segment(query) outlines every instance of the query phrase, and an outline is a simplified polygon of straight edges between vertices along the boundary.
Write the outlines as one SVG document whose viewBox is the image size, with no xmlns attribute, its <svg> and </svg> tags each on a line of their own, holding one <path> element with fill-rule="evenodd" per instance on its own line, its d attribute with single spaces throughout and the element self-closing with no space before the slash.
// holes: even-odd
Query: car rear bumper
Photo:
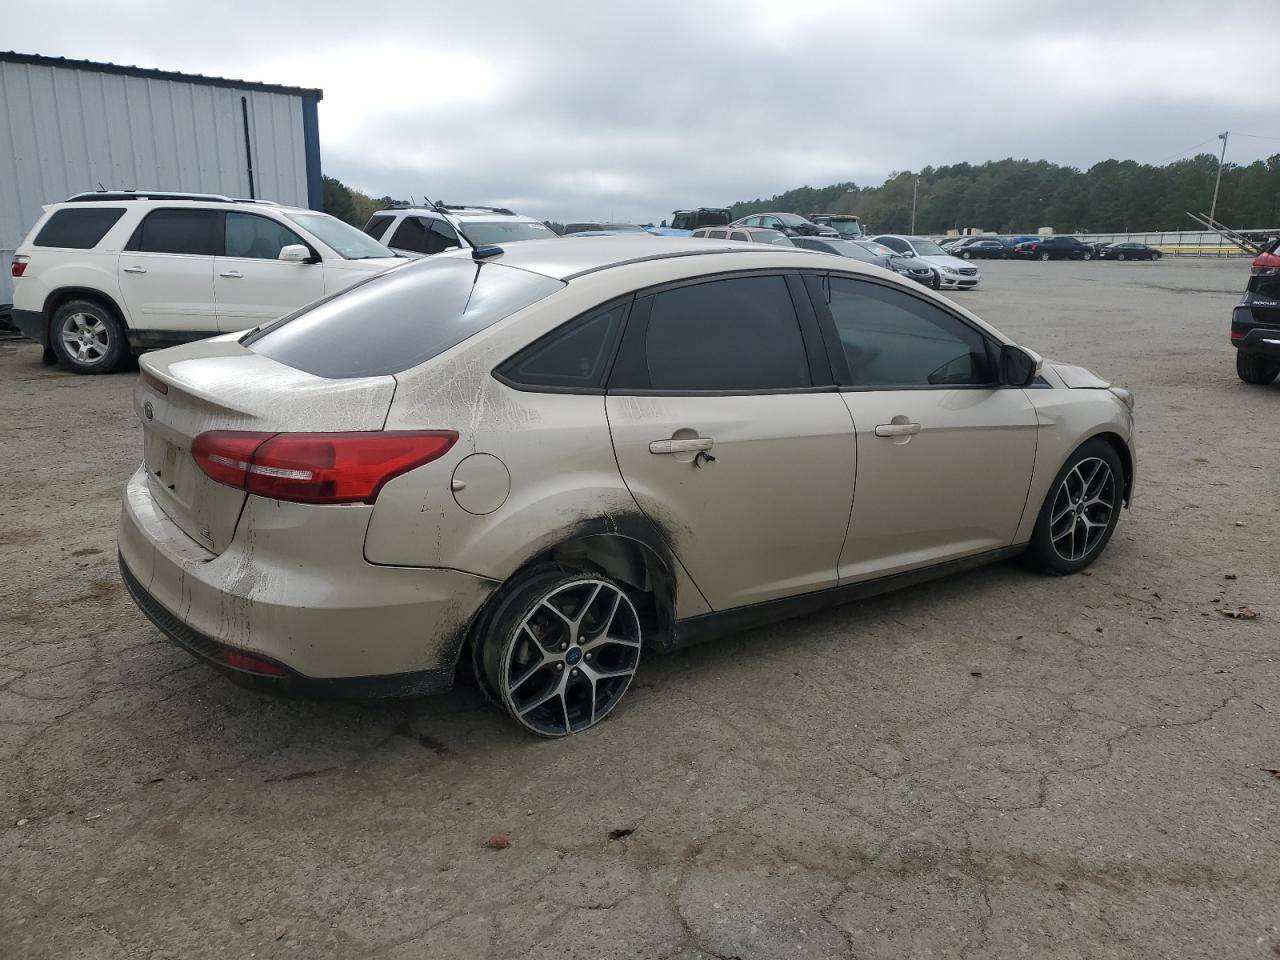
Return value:
<svg viewBox="0 0 1280 960">
<path fill-rule="evenodd" d="M 15 307 L 11 311 L 11 319 L 14 326 L 25 336 L 43 345 L 47 345 L 46 340 L 46 329 L 43 314 L 39 311 L 23 309 Z"/>
<path fill-rule="evenodd" d="M 1233 311 L 1230 336 L 1233 345 L 1247 353 L 1270 357 L 1280 358 L 1280 302 L 1277 306 L 1275 323 L 1258 323 L 1254 310 L 1260 305 L 1256 302 L 1239 304 Z"/>
<path fill-rule="evenodd" d="M 343 549 L 326 525 L 301 523 L 302 513 L 287 516 L 293 506 L 250 496 L 231 545 L 222 554 L 211 554 L 189 537 L 154 503 L 144 468 L 137 470 L 125 489 L 119 533 L 121 575 L 136 603 L 170 640 L 223 669 L 230 669 L 227 652 L 247 654 L 283 668 L 284 676 L 263 678 L 289 688 L 346 696 L 415 695 L 446 689 L 471 621 L 496 583 L 456 570 L 376 566 L 362 559 L 363 535 Z M 349 512 L 354 529 L 361 529 L 366 510 Z M 245 669 L 238 672 L 262 676 L 261 670 Z M 327 542 L 307 542 L 322 535 Z"/>
</svg>

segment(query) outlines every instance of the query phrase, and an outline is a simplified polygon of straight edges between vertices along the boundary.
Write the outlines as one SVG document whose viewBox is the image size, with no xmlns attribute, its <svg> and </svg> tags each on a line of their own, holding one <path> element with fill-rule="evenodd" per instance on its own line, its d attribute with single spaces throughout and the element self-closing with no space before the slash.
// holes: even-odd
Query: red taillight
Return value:
<svg viewBox="0 0 1280 960">
<path fill-rule="evenodd" d="M 197 436 L 190 453 L 204 472 L 214 480 L 271 499 L 314 504 L 374 503 L 383 485 L 395 477 L 444 455 L 458 439 L 458 432 L 433 430 L 336 433 L 270 433 L 235 431 L 212 431 Z"/>
<path fill-rule="evenodd" d="M 284 668 L 274 663 L 228 648 L 222 648 L 222 658 L 227 665 L 237 670 L 263 675 L 276 676 L 284 676 L 287 672 Z"/>
<path fill-rule="evenodd" d="M 1232 330 L 1230 333 L 1231 342 L 1236 342 L 1243 341 L 1247 335 L 1241 331 Z"/>
<path fill-rule="evenodd" d="M 30 260 L 27 256 L 15 255 L 11 261 L 11 274 L 15 279 L 23 276 Z"/>
</svg>

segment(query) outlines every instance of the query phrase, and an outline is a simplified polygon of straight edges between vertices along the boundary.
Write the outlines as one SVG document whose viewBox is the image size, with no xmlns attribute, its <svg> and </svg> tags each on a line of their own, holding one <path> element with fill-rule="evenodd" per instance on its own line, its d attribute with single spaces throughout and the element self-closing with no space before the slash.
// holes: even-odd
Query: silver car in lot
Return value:
<svg viewBox="0 0 1280 960">
<path fill-rule="evenodd" d="M 550 738 L 588 729 L 616 709 L 645 655 L 1016 555 L 1054 575 L 1078 572 L 1101 555 L 1131 494 L 1134 472 L 1132 396 L 1080 368 L 1041 360 L 959 306 L 873 266 L 765 243 L 607 237 L 529 242 L 415 260 L 261 328 L 144 355 L 134 398 L 144 458 L 125 491 L 118 539 L 122 577 L 137 604 L 171 639 L 222 669 L 270 684 L 322 693 L 414 695 L 447 690 L 459 669 L 473 670 L 484 689 L 524 729 Z"/>
</svg>

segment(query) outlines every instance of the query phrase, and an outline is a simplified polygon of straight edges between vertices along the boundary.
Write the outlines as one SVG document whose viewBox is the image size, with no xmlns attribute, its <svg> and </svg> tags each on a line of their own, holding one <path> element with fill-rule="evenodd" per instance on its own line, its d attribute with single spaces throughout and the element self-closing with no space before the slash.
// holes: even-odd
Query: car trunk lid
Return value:
<svg viewBox="0 0 1280 960">
<path fill-rule="evenodd" d="M 243 347 L 234 335 L 141 356 L 141 374 L 133 402 L 144 431 L 144 457 L 150 491 L 158 507 L 196 542 L 217 555 L 230 544 L 247 495 L 243 490 L 214 481 L 201 470 L 191 455 L 192 442 L 202 433 L 212 430 L 287 431 L 369 431 L 382 429 L 395 389 L 394 377 L 384 376 L 341 380 L 318 377 L 284 365 Z"/>
</svg>

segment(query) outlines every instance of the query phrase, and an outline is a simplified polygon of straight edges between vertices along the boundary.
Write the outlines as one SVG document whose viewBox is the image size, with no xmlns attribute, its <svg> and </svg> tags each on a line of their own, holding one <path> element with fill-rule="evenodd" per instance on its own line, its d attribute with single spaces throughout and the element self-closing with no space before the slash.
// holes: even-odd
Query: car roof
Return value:
<svg viewBox="0 0 1280 960">
<path fill-rule="evenodd" d="M 395 215 L 402 214 L 416 216 L 430 216 L 443 219 L 452 217 L 464 220 L 471 219 L 531 221 L 533 218 L 502 209 L 481 207 L 460 207 L 447 207 L 443 211 L 429 207 L 402 207 L 388 208 L 376 211 L 374 215 Z"/>
<path fill-rule="evenodd" d="M 503 253 L 489 261 L 563 280 L 631 264 L 689 257 L 706 257 L 735 256 L 740 262 L 726 263 L 725 269 L 742 269 L 799 266 L 830 268 L 831 255 L 794 247 L 780 247 L 766 244 L 750 245 L 738 241 L 661 237 L 651 235 L 621 234 L 577 240 L 570 237 L 548 240 L 522 241 L 503 248 Z M 469 257 L 472 251 L 453 251 L 435 257 Z M 742 257 L 750 258 L 753 262 L 740 263 Z"/>
</svg>

